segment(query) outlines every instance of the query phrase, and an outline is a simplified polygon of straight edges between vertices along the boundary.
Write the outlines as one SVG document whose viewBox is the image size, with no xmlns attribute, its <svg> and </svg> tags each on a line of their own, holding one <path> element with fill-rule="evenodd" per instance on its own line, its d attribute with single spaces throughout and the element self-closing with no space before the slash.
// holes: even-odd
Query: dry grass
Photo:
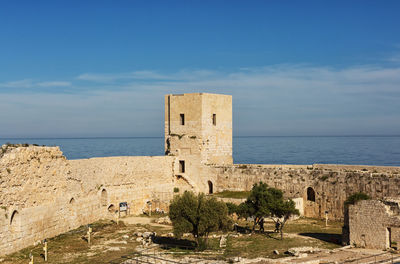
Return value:
<svg viewBox="0 0 400 264">
<path fill-rule="evenodd" d="M 34 263 L 65 263 L 71 264 L 84 263 L 108 263 L 113 260 L 117 259 L 121 259 L 122 256 L 131 254 L 136 251 L 135 249 L 139 244 L 133 234 L 135 231 L 144 229 L 160 233 L 170 231 L 157 227 L 134 225 L 127 226 L 121 221 L 118 226 L 114 221 L 104 220 L 96 222 L 91 225 L 93 230 L 92 237 L 92 244 L 89 248 L 87 241 L 82 238 L 86 237 L 87 227 L 84 226 L 48 240 L 48 261 L 44 262 L 42 246 L 44 245 L 32 246 L 5 257 L 2 263 L 6 264 L 25 264 L 29 262 L 29 255 L 31 251 L 34 258 Z M 123 238 L 124 235 L 128 235 L 130 238 Z"/>
<path fill-rule="evenodd" d="M 313 219 L 300 219 L 288 222 L 284 230 L 286 235 L 282 241 L 277 234 L 262 234 L 258 233 L 250 235 L 245 235 L 238 237 L 228 237 L 227 246 L 226 251 L 220 251 L 218 238 L 210 238 L 209 243 L 210 249 L 205 252 L 200 253 L 190 250 L 181 253 L 182 250 L 159 250 L 166 254 L 170 254 L 176 256 L 189 255 L 220 259 L 228 259 L 235 256 L 250 258 L 261 257 L 271 257 L 273 258 L 285 256 L 282 253 L 291 247 L 308 246 L 324 248 L 334 248 L 340 246 L 332 241 L 337 238 L 341 231 L 341 222 L 331 222 L 328 227 L 324 227 L 324 221 Z M 49 254 L 49 259 L 47 263 L 68 263 L 72 264 L 83 263 L 108 263 L 113 260 L 122 260 L 122 257 L 136 252 L 136 248 L 139 244 L 133 234 L 133 232 L 147 230 L 159 234 L 163 234 L 171 232 L 171 227 L 149 224 L 138 224 L 126 225 L 121 222 L 118 226 L 114 221 L 105 220 L 92 223 L 93 233 L 92 245 L 90 249 L 87 243 L 83 238 L 86 234 L 88 227 L 84 226 L 48 240 Z M 5 257 L 2 263 L 13 264 L 29 263 L 29 253 L 32 252 L 35 259 L 35 263 L 45 263 L 41 255 L 43 245 L 27 248 Z M 265 231 L 274 229 L 273 222 L 265 222 Z M 272 253 L 275 249 L 281 253 L 278 257 Z M 130 238 L 123 238 L 126 234 Z M 242 225 L 246 223 L 241 222 Z"/>
</svg>

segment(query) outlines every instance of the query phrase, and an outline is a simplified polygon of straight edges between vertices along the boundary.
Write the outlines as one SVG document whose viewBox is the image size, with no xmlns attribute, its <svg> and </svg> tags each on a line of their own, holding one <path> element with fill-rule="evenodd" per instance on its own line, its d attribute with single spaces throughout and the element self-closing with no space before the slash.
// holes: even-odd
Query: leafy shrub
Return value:
<svg viewBox="0 0 400 264">
<path fill-rule="evenodd" d="M 368 200 L 372 198 L 368 195 L 362 192 L 357 192 L 359 193 L 355 193 L 349 196 L 344 203 L 345 207 L 348 207 L 350 205 L 354 205 L 357 201 L 364 200 Z"/>
</svg>

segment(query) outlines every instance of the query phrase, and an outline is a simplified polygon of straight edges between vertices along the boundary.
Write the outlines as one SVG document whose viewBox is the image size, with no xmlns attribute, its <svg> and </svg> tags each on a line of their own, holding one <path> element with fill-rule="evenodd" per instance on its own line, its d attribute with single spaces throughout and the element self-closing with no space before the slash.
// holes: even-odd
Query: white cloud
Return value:
<svg viewBox="0 0 400 264">
<path fill-rule="evenodd" d="M 31 79 L 22 79 L 24 80 L 13 81 L 2 83 L 0 83 L 0 87 L 11 88 L 25 88 L 46 87 L 67 87 L 71 85 L 71 83 L 70 82 L 62 81 L 50 81 L 40 82 L 36 82 Z"/>
<path fill-rule="evenodd" d="M 400 116 L 400 108 L 397 103 L 400 98 L 400 67 L 387 68 L 368 65 L 339 69 L 306 65 L 277 65 L 257 68 L 244 68 L 233 71 L 199 70 L 183 70 L 170 73 L 161 73 L 150 71 L 138 71 L 130 73 L 80 75 L 77 79 L 87 81 L 90 87 L 78 86 L 74 82 L 74 93 L 60 94 L 50 91 L 31 93 L 18 92 L 18 97 L 13 93 L 1 92 L 0 117 L 2 124 L 0 136 L 17 131 L 41 134 L 42 130 L 50 133 L 68 135 L 162 135 L 164 103 L 164 94 L 177 93 L 203 92 L 232 94 L 234 102 L 234 131 L 242 135 L 260 134 L 264 135 L 331 134 L 400 134 Z M 36 82 L 29 80 L 5 83 L 8 87 L 59 86 L 69 86 L 72 82 Z"/>
<path fill-rule="evenodd" d="M 71 85 L 71 83 L 70 82 L 60 81 L 51 81 L 47 82 L 40 82 L 36 84 L 37 86 L 44 87 L 67 87 Z"/>
<path fill-rule="evenodd" d="M 23 79 L 25 80 L 12 81 L 4 83 L 0 83 L 0 87 L 13 88 L 31 88 L 33 84 L 32 80 L 28 79 Z"/>
</svg>

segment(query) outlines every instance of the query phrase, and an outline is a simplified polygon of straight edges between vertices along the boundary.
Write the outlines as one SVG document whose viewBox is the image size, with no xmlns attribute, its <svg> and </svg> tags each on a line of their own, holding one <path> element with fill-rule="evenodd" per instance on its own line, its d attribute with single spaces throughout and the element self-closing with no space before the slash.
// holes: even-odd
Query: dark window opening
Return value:
<svg viewBox="0 0 400 264">
<path fill-rule="evenodd" d="M 179 162 L 179 172 L 184 173 L 185 173 L 185 161 L 181 160 Z"/>
<path fill-rule="evenodd" d="M 313 188 L 309 187 L 307 189 L 307 200 L 310 201 L 316 202 L 315 201 L 315 190 L 314 192 Z"/>
<path fill-rule="evenodd" d="M 104 188 L 101 193 L 101 206 L 107 206 L 107 202 L 108 198 L 107 196 L 107 192 Z"/>
<path fill-rule="evenodd" d="M 213 114 L 212 119 L 213 124 L 215 127 L 216 123 L 216 114 Z"/>
<path fill-rule="evenodd" d="M 185 118 L 184 114 L 180 114 L 180 123 L 181 125 L 185 125 Z"/>
<path fill-rule="evenodd" d="M 209 193 L 209 194 L 213 194 L 213 183 L 210 181 L 208 181 Z"/>
</svg>

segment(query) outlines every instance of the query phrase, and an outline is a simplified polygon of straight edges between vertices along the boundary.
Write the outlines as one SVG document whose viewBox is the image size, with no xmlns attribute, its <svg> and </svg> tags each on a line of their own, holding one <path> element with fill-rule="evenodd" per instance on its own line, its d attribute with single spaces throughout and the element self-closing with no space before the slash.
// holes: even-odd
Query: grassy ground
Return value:
<svg viewBox="0 0 400 264">
<path fill-rule="evenodd" d="M 338 222 L 330 222 L 327 228 L 324 221 L 313 219 L 298 219 L 287 223 L 284 229 L 284 239 L 280 241 L 280 235 L 272 232 L 274 230 L 274 226 L 273 222 L 266 222 L 264 226 L 266 233 L 257 233 L 234 238 L 228 238 L 227 248 L 225 252 L 224 256 L 228 258 L 237 256 L 249 258 L 262 257 L 276 258 L 286 256 L 281 253 L 283 253 L 292 247 L 303 247 L 308 246 L 329 249 L 340 247 L 340 236 L 342 223 Z M 273 254 L 273 250 L 277 250 L 282 254 L 278 255 Z"/>
<path fill-rule="evenodd" d="M 32 246 L 5 257 L 2 264 L 16 264 L 23 263 L 25 264 L 29 262 L 29 255 L 31 251 L 34 258 L 34 263 L 65 263 L 71 264 L 86 263 L 108 263 L 113 260 L 122 258 L 122 256 L 131 254 L 139 244 L 133 234 L 137 230 L 147 230 L 162 233 L 171 231 L 158 227 L 152 227 L 149 225 L 132 225 L 126 226 L 122 221 L 117 225 L 114 221 L 104 220 L 92 223 L 92 245 L 89 247 L 86 239 L 87 227 L 83 226 L 79 228 L 60 235 L 54 238 L 48 239 L 48 261 L 44 262 L 43 253 L 43 245 Z M 123 237 L 127 235 L 129 238 Z"/>
<path fill-rule="evenodd" d="M 224 190 L 224 191 L 212 194 L 215 196 L 223 198 L 230 198 L 239 199 L 243 199 L 247 198 L 250 194 L 250 191 L 230 191 Z"/>
<path fill-rule="evenodd" d="M 234 237 L 236 233 L 229 233 L 226 250 L 219 248 L 219 238 L 214 238 L 212 233 L 209 240 L 210 249 L 203 252 L 196 252 L 192 250 L 182 250 L 172 249 L 168 250 L 158 249 L 160 253 L 177 256 L 198 256 L 217 259 L 227 259 L 237 256 L 249 258 L 262 257 L 270 257 L 274 258 L 285 256 L 281 253 L 279 256 L 272 254 L 275 249 L 282 253 L 291 247 L 310 246 L 324 248 L 333 248 L 338 247 L 337 240 L 341 231 L 341 222 L 331 222 L 327 228 L 324 221 L 313 219 L 298 219 L 287 223 L 284 229 L 285 235 L 284 240 L 279 240 L 279 235 L 270 233 L 275 229 L 273 222 L 266 222 L 264 226 L 266 233 L 259 233 Z M 71 231 L 48 240 L 49 258 L 48 263 L 108 263 L 113 260 L 118 260 L 127 255 L 134 253 L 139 245 L 132 233 L 147 231 L 155 232 L 159 235 L 171 232 L 172 227 L 149 223 L 148 218 L 141 218 L 146 220 L 142 224 L 128 219 L 124 222 L 129 224 L 120 223 L 119 225 L 112 221 L 106 220 L 93 223 L 92 245 L 90 248 L 84 238 L 87 231 L 86 226 Z M 43 245 L 30 247 L 3 258 L 2 264 L 11 264 L 28 263 L 30 251 L 34 256 L 35 263 L 45 263 L 41 255 Z M 241 221 L 240 225 L 245 226 L 246 222 Z M 154 221 L 153 214 L 150 220 Z M 187 239 L 193 239 L 190 235 Z M 247 223 L 250 228 L 251 223 Z"/>
</svg>

